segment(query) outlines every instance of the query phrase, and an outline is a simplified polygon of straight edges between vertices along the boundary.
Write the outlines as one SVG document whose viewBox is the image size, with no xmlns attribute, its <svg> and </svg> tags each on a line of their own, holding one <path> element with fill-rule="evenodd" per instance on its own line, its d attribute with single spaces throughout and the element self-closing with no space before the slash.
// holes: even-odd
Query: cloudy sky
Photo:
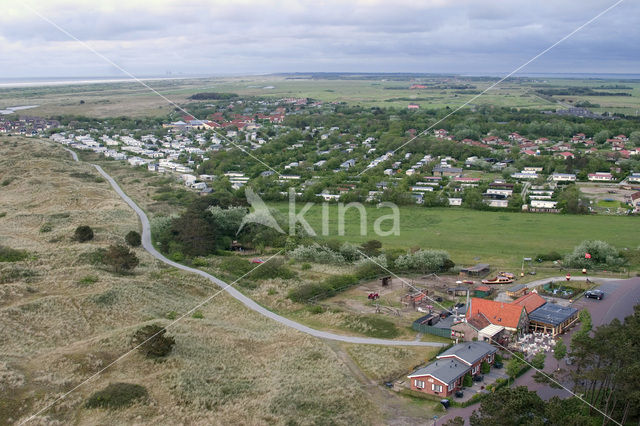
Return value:
<svg viewBox="0 0 640 426">
<path fill-rule="evenodd" d="M 135 75 L 143 76 L 185 73 L 213 75 L 305 71 L 508 73 L 613 4 L 616 0 L 362 0 L 270 1 L 248 0 L 94 0 L 0 0 L 0 78 L 83 76 L 121 76 L 121 72 L 38 15 L 42 15 Z M 524 69 L 530 72 L 640 73 L 640 1 L 625 0 L 618 6 Z"/>
</svg>

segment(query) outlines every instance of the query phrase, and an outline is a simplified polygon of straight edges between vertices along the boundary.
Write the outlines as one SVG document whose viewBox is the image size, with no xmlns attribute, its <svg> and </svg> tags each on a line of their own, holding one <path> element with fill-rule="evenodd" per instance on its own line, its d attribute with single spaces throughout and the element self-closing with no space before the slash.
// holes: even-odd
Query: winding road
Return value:
<svg viewBox="0 0 640 426">
<path fill-rule="evenodd" d="M 143 210 L 128 196 L 124 192 L 112 177 L 98 165 L 92 164 L 97 170 L 111 185 L 116 192 L 137 214 L 142 224 L 142 246 L 155 258 L 173 267 L 192 273 L 197 274 L 209 280 L 250 309 L 268 318 L 286 326 L 318 338 L 356 344 L 363 344 L 393 346 L 409 346 L 438 347 L 445 346 L 445 343 L 382 339 L 342 335 L 314 329 L 274 313 L 260 305 L 224 281 L 201 270 L 189 267 L 171 260 L 162 255 L 152 244 L 149 219 Z M 79 161 L 77 154 L 72 150 L 65 148 L 70 153 L 75 161 Z"/>
</svg>

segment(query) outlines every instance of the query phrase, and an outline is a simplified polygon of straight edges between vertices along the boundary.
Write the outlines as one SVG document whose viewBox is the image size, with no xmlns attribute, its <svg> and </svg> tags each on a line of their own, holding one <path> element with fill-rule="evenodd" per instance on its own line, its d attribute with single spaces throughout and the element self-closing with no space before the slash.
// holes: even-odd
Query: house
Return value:
<svg viewBox="0 0 640 426">
<path fill-rule="evenodd" d="M 550 334 L 555 337 L 557 335 L 562 333 L 578 320 L 578 312 L 576 308 L 562 306 L 551 303 L 546 303 L 529 314 L 529 327 L 531 332 L 541 332 Z"/>
<path fill-rule="evenodd" d="M 576 175 L 574 174 L 562 173 L 553 173 L 551 176 L 551 180 L 555 182 L 575 182 L 576 180 Z"/>
<path fill-rule="evenodd" d="M 640 183 L 640 173 L 633 173 L 633 172 L 628 176 L 627 181 L 630 183 Z"/>
<path fill-rule="evenodd" d="M 484 276 L 488 274 L 490 270 L 490 265 L 488 264 L 478 264 L 468 268 L 462 268 L 460 271 L 460 275 L 475 276 Z"/>
<path fill-rule="evenodd" d="M 611 173 L 607 172 L 595 172 L 597 173 L 592 173 L 588 174 L 588 180 L 591 181 L 601 181 L 608 182 L 613 181 L 613 177 Z"/>
<path fill-rule="evenodd" d="M 483 362 L 493 363 L 493 355 L 497 352 L 497 348 L 483 341 L 474 341 L 456 345 L 439 354 L 435 359 L 442 360 L 450 359 L 458 361 L 470 367 L 472 376 L 480 373 L 480 367 Z"/>
<path fill-rule="evenodd" d="M 467 312 L 466 317 L 467 319 L 479 314 L 484 315 L 491 324 L 497 325 L 505 327 L 506 332 L 513 333 L 521 332 L 528 329 L 528 318 L 527 313 L 524 307 L 517 305 L 478 298 L 471 298 L 470 308 Z"/>
<path fill-rule="evenodd" d="M 462 198 L 448 198 L 448 202 L 449 206 L 461 206 L 462 202 Z"/>
<path fill-rule="evenodd" d="M 556 201 L 546 200 L 534 200 L 532 199 L 530 203 L 531 208 L 540 209 L 554 209 L 558 206 Z"/>
<path fill-rule="evenodd" d="M 474 295 L 477 297 L 485 298 L 490 296 L 492 292 L 492 288 L 486 285 L 481 285 L 474 288 Z"/>
<path fill-rule="evenodd" d="M 527 292 L 528 288 L 525 284 L 515 284 L 507 289 L 506 292 L 507 296 L 512 297 L 519 297 L 523 295 Z"/>
<path fill-rule="evenodd" d="M 523 306 L 527 312 L 529 314 L 539 308 L 546 303 L 547 303 L 545 299 L 538 295 L 536 290 L 531 291 L 533 292 L 524 295 L 518 298 L 511 303 L 513 304 Z"/>
<path fill-rule="evenodd" d="M 493 363 L 497 348 L 485 342 L 467 342 L 456 345 L 439 355 L 435 361 L 409 375 L 411 390 L 447 397 L 462 387 L 463 378 L 466 374 L 477 375 L 483 362 Z"/>
<path fill-rule="evenodd" d="M 575 155 L 573 153 L 566 151 L 564 152 L 556 153 L 554 156 L 555 158 L 567 160 L 565 159 L 571 159 L 575 158 Z"/>
<path fill-rule="evenodd" d="M 450 395 L 462 387 L 463 378 L 470 370 L 467 365 L 452 359 L 441 361 L 435 361 L 409 375 L 410 385 L 411 390 L 445 397 Z"/>
<path fill-rule="evenodd" d="M 433 167 L 433 175 L 443 177 L 443 176 L 452 177 L 461 177 L 462 175 L 462 168 L 451 167 L 447 166 L 440 165 Z"/>
</svg>

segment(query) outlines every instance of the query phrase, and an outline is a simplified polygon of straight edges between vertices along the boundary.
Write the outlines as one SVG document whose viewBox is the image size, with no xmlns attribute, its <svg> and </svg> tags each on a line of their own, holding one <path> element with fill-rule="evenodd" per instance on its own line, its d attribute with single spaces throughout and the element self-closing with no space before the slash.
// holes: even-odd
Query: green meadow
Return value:
<svg viewBox="0 0 640 426">
<path fill-rule="evenodd" d="M 355 208 L 348 209 L 344 215 L 344 235 L 339 234 L 338 206 L 332 203 L 329 208 L 328 237 L 356 243 L 372 239 L 382 240 L 383 247 L 408 249 L 413 247 L 445 249 L 457 264 L 466 265 L 478 262 L 485 262 L 500 267 L 519 267 L 523 257 L 532 257 L 538 254 L 556 251 L 562 254 L 570 251 L 581 242 L 588 239 L 604 240 L 619 248 L 638 248 L 640 244 L 640 222 L 637 217 L 621 216 L 589 216 L 479 211 L 457 208 L 400 207 L 400 235 L 377 236 L 374 231 L 374 223 L 379 217 L 391 214 L 391 208 L 366 207 L 366 216 L 367 235 L 361 235 L 360 214 Z M 316 204 L 303 216 L 318 234 L 322 234 L 322 204 Z M 283 203 L 272 206 L 287 215 L 289 205 Z M 381 225 L 383 231 L 391 229 L 392 220 L 385 220 Z M 298 203 L 297 211 L 303 207 L 305 203 Z"/>
</svg>

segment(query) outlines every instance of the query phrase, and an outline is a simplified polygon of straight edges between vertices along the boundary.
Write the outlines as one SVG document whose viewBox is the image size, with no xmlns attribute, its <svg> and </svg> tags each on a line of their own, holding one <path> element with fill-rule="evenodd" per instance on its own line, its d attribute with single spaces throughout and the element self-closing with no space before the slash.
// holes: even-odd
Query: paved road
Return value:
<svg viewBox="0 0 640 426">
<path fill-rule="evenodd" d="M 142 245 L 152 256 L 165 263 L 176 268 L 199 275 L 209 280 L 217 285 L 248 308 L 284 325 L 313 336 L 320 338 L 350 343 L 395 346 L 413 346 L 440 347 L 446 345 L 442 343 L 399 340 L 392 340 L 340 335 L 314 329 L 276 314 L 258 304 L 227 283 L 201 270 L 189 267 L 171 260 L 162 255 L 152 244 L 149 220 L 143 210 L 129 197 L 125 194 L 112 177 L 105 172 L 99 165 L 93 165 L 98 171 L 111 185 L 118 194 L 137 214 L 142 224 Z M 73 157 L 77 162 L 77 156 Z"/>
</svg>

